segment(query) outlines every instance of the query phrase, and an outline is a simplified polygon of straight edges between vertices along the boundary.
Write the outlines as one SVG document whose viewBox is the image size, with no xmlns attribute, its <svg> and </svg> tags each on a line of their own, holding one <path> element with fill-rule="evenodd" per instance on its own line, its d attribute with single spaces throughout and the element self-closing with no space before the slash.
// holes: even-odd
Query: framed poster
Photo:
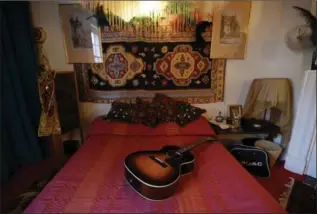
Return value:
<svg viewBox="0 0 317 214">
<path fill-rule="evenodd" d="M 59 8 L 61 23 L 62 28 L 64 37 L 64 44 L 66 55 L 67 63 L 71 64 L 76 63 L 101 63 L 103 60 L 102 53 L 101 36 L 99 28 L 97 24 L 97 20 L 87 11 L 82 8 L 77 4 L 61 4 Z"/>
<path fill-rule="evenodd" d="M 211 48 L 211 52 L 210 57 L 213 58 L 241 59 L 245 58 L 247 44 L 248 34 L 248 30 L 250 15 L 251 5 L 251 1 L 231 1 L 225 5 L 223 9 L 215 11 L 213 19 L 212 39 Z"/>
</svg>

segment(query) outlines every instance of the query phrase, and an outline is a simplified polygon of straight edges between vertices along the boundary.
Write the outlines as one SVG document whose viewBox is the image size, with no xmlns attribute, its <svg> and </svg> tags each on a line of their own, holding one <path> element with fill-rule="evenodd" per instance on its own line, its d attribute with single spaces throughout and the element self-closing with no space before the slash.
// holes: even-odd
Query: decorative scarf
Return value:
<svg viewBox="0 0 317 214">
<path fill-rule="evenodd" d="M 38 83 L 40 99 L 42 109 L 40 118 L 40 122 L 38 130 L 38 136 L 47 136 L 55 134 L 61 134 L 61 130 L 59 118 L 58 116 L 57 105 L 55 97 L 55 87 L 54 83 L 55 75 L 55 71 L 51 70 L 48 58 L 44 50 L 43 45 L 46 40 L 46 32 L 40 26 L 35 29 L 36 40 L 37 46 L 40 65 L 40 72 L 38 76 Z"/>
</svg>

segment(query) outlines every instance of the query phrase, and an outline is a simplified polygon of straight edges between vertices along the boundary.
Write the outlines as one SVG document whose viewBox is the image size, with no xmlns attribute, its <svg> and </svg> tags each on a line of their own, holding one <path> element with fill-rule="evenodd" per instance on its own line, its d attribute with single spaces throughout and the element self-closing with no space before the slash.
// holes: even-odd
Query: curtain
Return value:
<svg viewBox="0 0 317 214">
<path fill-rule="evenodd" d="M 81 0 L 81 6 L 96 14 L 97 18 L 102 10 L 107 20 L 108 25 L 100 29 L 103 36 L 103 42 L 110 43 L 122 41 L 166 42 L 175 41 L 175 39 L 179 42 L 192 42 L 192 40 L 195 36 L 196 25 L 202 22 L 212 22 L 213 11 L 225 4 L 225 1 L 188 1 L 184 0 L 180 1 L 111 1 L 105 0 L 97 1 Z M 209 29 L 206 35 L 204 37 L 206 41 L 210 41 L 211 37 Z"/>
<path fill-rule="evenodd" d="M 15 171 L 22 165 L 35 162 L 44 158 L 43 145 L 40 140 L 37 136 L 41 108 L 37 84 L 37 73 L 39 69 L 37 58 L 34 33 L 31 21 L 28 2 L 0 2 L 1 65 L 1 184 L 7 182 Z"/>
</svg>

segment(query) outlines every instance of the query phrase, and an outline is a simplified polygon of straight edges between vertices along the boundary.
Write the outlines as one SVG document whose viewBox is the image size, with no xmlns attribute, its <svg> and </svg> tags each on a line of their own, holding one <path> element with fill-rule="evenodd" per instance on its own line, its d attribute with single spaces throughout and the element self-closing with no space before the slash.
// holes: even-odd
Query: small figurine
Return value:
<svg viewBox="0 0 317 214">
<path fill-rule="evenodd" d="M 222 114 L 221 113 L 219 110 L 218 114 L 219 115 L 215 117 L 215 121 L 219 123 L 223 122 L 224 121 L 224 117 L 220 115 Z"/>
</svg>

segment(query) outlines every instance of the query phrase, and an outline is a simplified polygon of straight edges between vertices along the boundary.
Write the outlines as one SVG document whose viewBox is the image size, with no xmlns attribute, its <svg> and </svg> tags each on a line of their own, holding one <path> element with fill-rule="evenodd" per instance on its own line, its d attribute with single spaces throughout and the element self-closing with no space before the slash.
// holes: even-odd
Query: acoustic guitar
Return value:
<svg viewBox="0 0 317 214">
<path fill-rule="evenodd" d="M 166 146 L 158 151 L 141 151 L 135 152 L 127 156 L 124 163 L 125 167 L 125 177 L 132 188 L 141 196 L 149 200 L 162 200 L 171 196 L 176 192 L 180 177 L 192 171 L 194 167 L 195 158 L 193 154 L 188 151 L 208 141 L 217 141 L 216 137 L 207 137 L 183 148 L 176 146 Z"/>
</svg>

